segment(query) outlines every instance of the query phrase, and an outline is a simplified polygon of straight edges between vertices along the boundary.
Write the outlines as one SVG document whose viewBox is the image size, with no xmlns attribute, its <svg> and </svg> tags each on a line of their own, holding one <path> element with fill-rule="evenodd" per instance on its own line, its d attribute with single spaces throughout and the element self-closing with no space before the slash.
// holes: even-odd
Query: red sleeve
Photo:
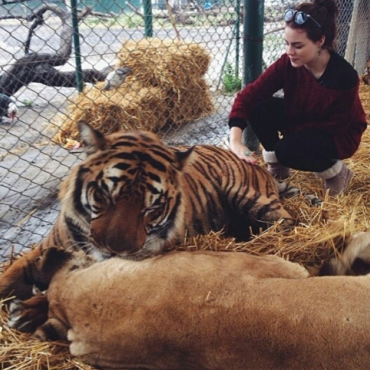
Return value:
<svg viewBox="0 0 370 370">
<path fill-rule="evenodd" d="M 233 104 L 231 112 L 229 116 L 229 121 L 239 122 L 244 121 L 245 126 L 251 111 L 253 109 L 264 104 L 272 97 L 274 93 L 283 88 L 283 84 L 286 66 L 289 60 L 286 54 L 284 54 L 253 82 L 249 84 L 242 90 L 238 93 Z"/>
</svg>

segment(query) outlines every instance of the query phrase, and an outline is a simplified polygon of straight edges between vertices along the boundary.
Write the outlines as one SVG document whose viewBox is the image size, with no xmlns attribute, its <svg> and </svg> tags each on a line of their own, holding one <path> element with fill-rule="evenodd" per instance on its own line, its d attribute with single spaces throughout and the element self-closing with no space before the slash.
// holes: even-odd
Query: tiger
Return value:
<svg viewBox="0 0 370 370">
<path fill-rule="evenodd" d="M 248 240 L 253 234 L 265 229 L 280 220 L 282 227 L 291 228 L 294 224 L 292 217 L 284 208 L 280 200 L 278 184 L 265 168 L 242 161 L 228 149 L 211 145 L 177 146 L 166 145 L 155 133 L 145 131 L 123 130 L 105 135 L 85 122 L 79 122 L 78 127 L 86 158 L 74 167 L 66 177 L 60 188 L 59 197 L 61 208 L 58 218 L 49 233 L 37 248 L 44 249 L 53 246 L 69 249 L 81 249 L 99 261 L 116 255 L 126 259 L 139 260 L 160 254 L 179 245 L 188 237 L 205 234 L 211 231 L 220 231 L 226 236 L 234 237 L 236 241 Z M 12 283 L 1 286 L 0 278 L 0 295 L 10 290 Z M 29 295 L 31 287 L 27 287 L 22 297 Z"/>
<path fill-rule="evenodd" d="M 279 190 L 275 181 L 265 169 L 245 163 L 228 150 L 213 145 L 204 145 L 172 147 L 164 144 L 155 133 L 140 131 L 122 131 L 105 136 L 85 123 L 79 123 L 79 129 L 88 158 L 73 169 L 60 189 L 61 216 L 55 230 L 51 233 L 53 245 L 75 244 L 88 252 L 92 249 L 103 257 L 115 255 L 138 260 L 162 253 L 163 249 L 181 243 L 186 235 L 190 237 L 212 231 L 224 230 L 224 236 L 232 236 L 239 240 L 248 240 L 252 232 L 264 229 L 281 219 L 288 224 L 292 224 L 292 217 L 283 207 L 279 198 Z"/>
</svg>

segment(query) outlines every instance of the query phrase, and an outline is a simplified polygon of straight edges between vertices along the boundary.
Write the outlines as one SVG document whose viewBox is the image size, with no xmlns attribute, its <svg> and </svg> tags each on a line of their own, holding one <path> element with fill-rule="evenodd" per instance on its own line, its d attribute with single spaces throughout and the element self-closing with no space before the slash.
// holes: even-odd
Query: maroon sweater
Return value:
<svg viewBox="0 0 370 370">
<path fill-rule="evenodd" d="M 283 89 L 285 110 L 288 122 L 282 133 L 295 132 L 314 127 L 319 128 L 333 135 L 338 151 L 339 159 L 351 157 L 359 147 L 362 134 L 367 127 L 366 116 L 358 95 L 359 81 L 357 73 L 347 61 L 335 53 L 331 53 L 331 57 L 324 73 L 320 79 L 316 79 L 305 67 L 293 68 L 287 54 L 283 55 L 252 83 L 248 84 L 243 90 L 238 93 L 233 105 L 229 118 L 230 127 L 237 126 L 242 129 L 246 127 L 249 114 L 253 109 L 266 103 L 278 90 Z"/>
</svg>

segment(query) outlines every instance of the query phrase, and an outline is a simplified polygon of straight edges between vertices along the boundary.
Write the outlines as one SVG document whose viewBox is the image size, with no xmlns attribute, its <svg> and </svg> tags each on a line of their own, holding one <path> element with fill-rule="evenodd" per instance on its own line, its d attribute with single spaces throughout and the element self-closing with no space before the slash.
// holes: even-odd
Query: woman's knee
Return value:
<svg viewBox="0 0 370 370">
<path fill-rule="evenodd" d="M 287 167 L 292 168 L 297 170 L 310 171 L 311 165 L 315 160 L 315 156 L 307 152 L 306 148 L 302 147 L 297 140 L 293 137 L 288 136 L 281 139 L 276 143 L 275 148 L 275 153 L 276 157 L 281 164 Z"/>
<path fill-rule="evenodd" d="M 293 158 L 294 160 L 294 155 L 297 155 L 295 148 L 286 140 L 281 139 L 276 143 L 275 148 L 275 153 L 276 157 L 280 163 L 288 167 L 291 167 L 291 163 Z"/>
<path fill-rule="evenodd" d="M 313 172 L 320 172 L 322 168 L 327 168 L 331 166 L 333 162 L 333 149 L 331 149 L 330 144 L 331 144 L 329 139 L 325 141 L 324 137 L 318 138 L 309 131 L 288 135 L 286 135 L 275 144 L 275 155 L 279 162 L 285 166 L 298 170 Z"/>
</svg>

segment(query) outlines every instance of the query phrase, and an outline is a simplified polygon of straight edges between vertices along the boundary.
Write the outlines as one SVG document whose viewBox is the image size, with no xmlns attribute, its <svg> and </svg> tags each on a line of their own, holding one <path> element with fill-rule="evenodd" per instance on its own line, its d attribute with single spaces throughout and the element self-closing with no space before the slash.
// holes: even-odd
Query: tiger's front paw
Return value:
<svg viewBox="0 0 370 370">
<path fill-rule="evenodd" d="M 41 325 L 47 320 L 48 310 L 48 303 L 47 298 L 44 294 L 39 294 L 25 301 L 23 301 L 16 299 L 11 302 L 9 306 L 9 317 L 8 326 L 23 332 L 33 332 Z"/>
<path fill-rule="evenodd" d="M 13 296 L 19 299 L 25 300 L 30 298 L 33 294 L 32 292 L 34 283 L 34 279 L 32 273 L 32 266 L 35 260 L 39 259 L 41 252 L 41 247 L 37 247 L 14 261 L 4 272 L 0 277 L 0 298 L 7 298 Z"/>
</svg>

